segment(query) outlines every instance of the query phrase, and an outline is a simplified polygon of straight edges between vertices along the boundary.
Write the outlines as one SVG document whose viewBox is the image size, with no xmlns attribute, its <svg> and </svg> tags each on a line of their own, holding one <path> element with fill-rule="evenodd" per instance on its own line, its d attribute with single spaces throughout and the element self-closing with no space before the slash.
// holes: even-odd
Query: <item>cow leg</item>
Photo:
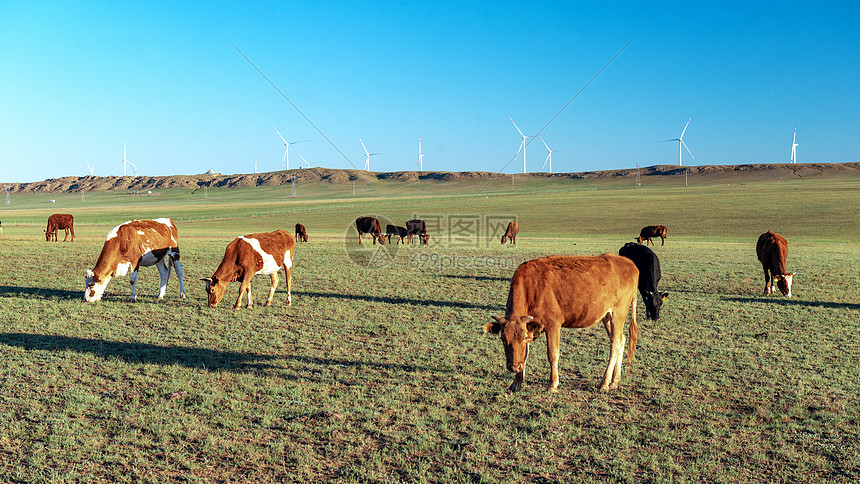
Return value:
<svg viewBox="0 0 860 484">
<path fill-rule="evenodd" d="M 661 236 L 661 246 L 664 246 L 665 241 L 665 237 Z"/>
<path fill-rule="evenodd" d="M 139 269 L 135 268 L 130 276 L 129 280 L 130 282 L 131 292 L 129 300 L 132 302 L 136 302 L 136 296 L 137 298 L 136 289 L 136 284 L 138 276 L 138 270 Z"/>
<path fill-rule="evenodd" d="M 67 242 L 69 234 L 69 230 L 70 229 L 66 228 L 64 230 L 64 242 Z"/>
<path fill-rule="evenodd" d="M 621 375 L 621 366 L 623 358 L 623 350 L 626 339 L 623 333 L 623 318 L 620 323 L 613 312 L 609 312 L 604 316 L 603 321 L 606 330 L 610 340 L 610 357 L 600 391 L 605 391 L 617 388 Z M 618 312 L 619 315 L 624 313 Z M 626 320 L 626 313 L 624 318 Z"/>
<path fill-rule="evenodd" d="M 292 281 L 291 275 L 292 277 L 291 271 L 291 267 L 286 267 L 285 265 L 286 280 L 287 286 L 287 306 L 291 305 L 291 289 Z"/>
<path fill-rule="evenodd" d="M 250 283 L 251 277 L 245 275 L 240 282 L 240 288 L 238 296 L 234 309 L 239 309 L 241 305 L 242 298 L 247 291 L 247 296 L 248 302 L 247 307 L 252 309 L 252 298 L 250 288 Z"/>
<path fill-rule="evenodd" d="M 770 294 L 772 289 L 773 281 L 772 283 L 772 278 L 766 265 L 762 264 L 763 269 L 764 273 L 765 281 L 764 295 L 766 296 Z"/>
<path fill-rule="evenodd" d="M 278 280 L 277 271 L 270 274 L 271 282 L 271 286 L 269 295 L 265 304 L 265 308 L 270 306 L 275 293 L 275 291 L 279 281 Z"/>
<path fill-rule="evenodd" d="M 183 271 L 180 259 L 179 253 L 175 253 L 175 257 L 171 254 L 169 254 L 170 258 L 169 260 L 171 261 L 175 269 L 177 277 L 179 281 L 180 291 L 180 299 L 186 298 L 187 296 L 184 285 Z"/>
<path fill-rule="evenodd" d="M 71 237 L 71 242 L 73 242 L 75 237 L 74 228 L 72 227 L 70 227 Z"/>
<path fill-rule="evenodd" d="M 559 381 L 558 363 L 559 355 L 560 342 L 561 324 L 559 324 L 546 332 L 547 344 L 547 356 L 551 369 L 550 382 L 547 390 L 551 392 L 557 392 Z"/>
<path fill-rule="evenodd" d="M 155 265 L 159 273 L 160 277 L 160 286 L 157 299 L 159 300 L 163 299 L 166 293 L 167 285 L 169 279 L 171 268 L 170 270 L 169 258 L 165 257 L 162 261 L 157 262 Z"/>
</svg>

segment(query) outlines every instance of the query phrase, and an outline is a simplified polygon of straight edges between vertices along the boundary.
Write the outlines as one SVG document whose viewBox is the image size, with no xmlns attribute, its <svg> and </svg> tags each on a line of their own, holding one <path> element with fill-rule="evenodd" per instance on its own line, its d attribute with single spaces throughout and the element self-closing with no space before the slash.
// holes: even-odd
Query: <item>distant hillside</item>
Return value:
<svg viewBox="0 0 860 484">
<path fill-rule="evenodd" d="M 310 168 L 254 174 L 242 174 L 224 175 L 219 174 L 177 175 L 154 177 L 111 176 L 107 177 L 93 176 L 56 178 L 39 182 L 10 184 L 10 192 L 41 192 L 66 193 L 108 191 L 142 191 L 173 188 L 185 188 L 192 189 L 205 187 L 222 188 L 281 185 L 290 183 L 290 178 L 294 175 L 299 182 L 326 182 L 336 184 L 359 180 L 381 180 L 411 182 L 422 180 L 445 182 L 475 179 L 508 178 L 510 174 L 486 172 L 423 172 L 411 171 L 380 173 L 350 170 L 319 168 Z M 860 162 L 839 163 L 761 164 L 729 165 L 712 165 L 681 167 L 673 165 L 660 165 L 641 168 L 641 176 L 646 177 L 677 176 L 685 172 L 702 180 L 711 179 L 715 182 L 741 177 L 745 180 L 784 180 L 808 177 L 831 178 L 854 177 L 860 176 Z M 560 180 L 567 179 L 609 179 L 635 176 L 635 169 L 552 174 L 542 173 L 516 174 L 517 177 L 536 177 Z"/>
</svg>

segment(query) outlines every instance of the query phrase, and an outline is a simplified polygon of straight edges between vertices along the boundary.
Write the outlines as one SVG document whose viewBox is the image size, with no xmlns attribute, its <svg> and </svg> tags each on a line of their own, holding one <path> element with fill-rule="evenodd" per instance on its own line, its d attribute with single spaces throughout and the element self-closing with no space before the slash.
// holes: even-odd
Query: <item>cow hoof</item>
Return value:
<svg viewBox="0 0 860 484">
<path fill-rule="evenodd" d="M 186 299 L 187 297 L 188 296 L 184 293 L 180 293 L 180 299 Z"/>
<path fill-rule="evenodd" d="M 557 387 L 550 387 L 546 390 L 550 393 L 558 393 L 559 391 Z"/>
<path fill-rule="evenodd" d="M 271 302 L 269 301 L 267 301 L 264 306 L 265 307 L 269 307 L 271 306 Z"/>
<path fill-rule="evenodd" d="M 518 383 L 513 383 L 513 384 L 509 386 L 508 391 L 514 393 L 512 392 L 517 392 L 521 390 L 522 386 L 522 384 Z"/>
</svg>

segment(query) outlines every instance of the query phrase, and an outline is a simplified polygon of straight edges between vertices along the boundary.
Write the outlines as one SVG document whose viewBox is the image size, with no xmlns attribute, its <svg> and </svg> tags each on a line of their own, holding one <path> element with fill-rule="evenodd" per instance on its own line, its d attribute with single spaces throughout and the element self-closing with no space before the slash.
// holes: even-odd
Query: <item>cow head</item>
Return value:
<svg viewBox="0 0 860 484">
<path fill-rule="evenodd" d="M 101 299 L 108 283 L 112 276 L 110 275 L 105 276 L 103 280 L 92 271 L 88 269 L 85 273 L 85 291 L 84 295 L 85 301 L 90 303 L 98 301 Z"/>
<path fill-rule="evenodd" d="M 794 273 L 790 273 L 788 274 L 783 274 L 775 275 L 774 278 L 777 286 L 784 296 L 791 297 L 791 287 Z"/>
<path fill-rule="evenodd" d="M 46 237 L 46 241 L 51 241 L 51 232 L 44 230 Z"/>
<path fill-rule="evenodd" d="M 483 330 L 493 334 L 499 334 L 505 350 L 507 370 L 515 373 L 523 371 L 530 346 L 539 336 L 543 328 L 539 323 L 533 321 L 532 316 L 523 316 L 510 319 L 494 316 L 494 321 L 486 324 Z"/>
<path fill-rule="evenodd" d="M 375 244 L 377 239 L 381 245 L 385 245 L 385 242 L 386 234 L 378 233 L 376 234 L 372 234 L 373 239 Z"/>
<path fill-rule="evenodd" d="M 205 289 L 208 300 L 208 304 L 210 308 L 215 308 L 226 293 L 227 285 L 227 281 L 222 281 L 214 276 L 210 278 L 200 279 L 205 282 Z"/>
<path fill-rule="evenodd" d="M 655 320 L 659 319 L 660 311 L 663 303 L 668 295 L 668 292 L 650 291 L 643 291 L 642 294 L 645 305 L 646 312 L 646 316 L 648 319 Z"/>
</svg>

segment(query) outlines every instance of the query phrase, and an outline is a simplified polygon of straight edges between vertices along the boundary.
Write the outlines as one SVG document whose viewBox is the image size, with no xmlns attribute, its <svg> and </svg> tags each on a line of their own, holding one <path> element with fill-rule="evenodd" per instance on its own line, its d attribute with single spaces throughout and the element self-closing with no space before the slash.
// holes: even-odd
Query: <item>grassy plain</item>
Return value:
<svg viewBox="0 0 860 484">
<path fill-rule="evenodd" d="M 449 185 L 356 187 L 309 187 L 292 200 L 288 187 L 166 192 L 140 197 L 105 193 L 17 196 L 0 213 L 0 353 L 4 362 L 0 392 L 0 482 L 236 482 L 297 481 L 392 482 L 633 482 L 856 481 L 860 476 L 860 280 L 860 181 L 833 180 L 765 181 L 626 189 L 622 185 L 547 181 L 501 186 L 484 182 Z M 549 369 L 540 339 L 529 362 L 525 391 L 511 395 L 500 341 L 482 332 L 483 322 L 503 312 L 509 278 L 520 262 L 543 255 L 615 252 L 647 223 L 669 226 L 667 245 L 655 248 L 663 267 L 662 289 L 671 292 L 659 322 L 646 321 L 639 304 L 640 335 L 636 361 L 617 392 L 596 392 L 608 357 L 608 341 L 602 328 L 563 332 L 560 393 L 545 393 Z M 198 279 L 212 274 L 228 241 L 239 234 L 290 227 L 299 220 L 308 227 L 312 241 L 297 248 L 292 307 L 287 307 L 282 285 L 271 308 L 208 309 Z M 103 302 L 89 306 L 82 301 L 83 271 L 94 264 L 107 230 L 124 219 L 169 216 L 178 221 L 188 299 L 177 299 L 178 285 L 172 278 L 165 301 L 156 301 L 157 272 L 141 271 L 138 304 L 127 303 L 127 277 L 110 282 Z M 357 248 L 349 222 L 362 214 L 379 214 L 401 223 L 415 214 L 439 215 L 441 221 L 429 247 Z M 793 299 L 759 296 L 764 281 L 753 251 L 757 235 L 769 229 L 784 234 L 791 244 L 788 265 L 796 274 Z M 55 211 L 76 214 L 78 239 L 72 244 L 44 242 L 42 221 Z M 516 247 L 502 246 L 486 232 L 486 220 L 515 215 L 523 228 Z M 266 280 L 254 280 L 256 301 L 265 296 Z M 462 231 L 462 220 L 478 220 L 477 229 Z M 234 284 L 224 302 L 232 300 L 239 288 Z"/>
</svg>

